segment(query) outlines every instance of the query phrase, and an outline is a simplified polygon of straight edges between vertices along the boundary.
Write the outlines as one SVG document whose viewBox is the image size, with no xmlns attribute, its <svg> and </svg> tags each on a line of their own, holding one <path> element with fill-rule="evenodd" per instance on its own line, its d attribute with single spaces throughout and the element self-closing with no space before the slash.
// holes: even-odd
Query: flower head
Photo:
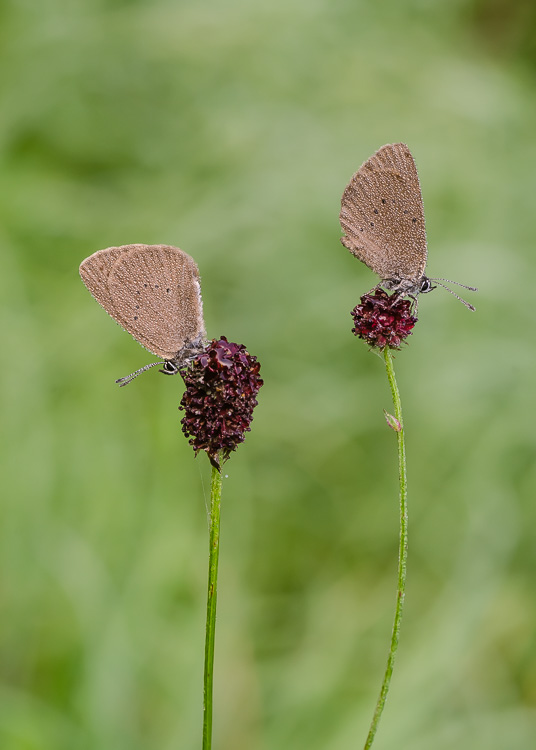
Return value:
<svg viewBox="0 0 536 750">
<path fill-rule="evenodd" d="M 249 354 L 244 346 L 230 342 L 224 337 L 212 340 L 181 372 L 186 388 L 179 408 L 186 413 L 181 421 L 183 431 L 196 454 L 202 450 L 206 451 L 212 464 L 218 468 L 244 439 L 244 432 L 249 431 L 254 407 L 258 404 L 256 396 L 264 381 L 259 377 L 260 364 L 255 357 Z"/>
<path fill-rule="evenodd" d="M 390 296 L 382 289 L 378 287 L 373 294 L 366 294 L 361 297 L 361 303 L 354 308 L 351 314 L 354 320 L 353 334 L 366 341 L 370 346 L 382 349 L 386 346 L 395 349 L 399 348 L 402 341 L 410 335 L 417 320 L 411 313 L 411 302 L 403 299 L 396 293 Z"/>
</svg>

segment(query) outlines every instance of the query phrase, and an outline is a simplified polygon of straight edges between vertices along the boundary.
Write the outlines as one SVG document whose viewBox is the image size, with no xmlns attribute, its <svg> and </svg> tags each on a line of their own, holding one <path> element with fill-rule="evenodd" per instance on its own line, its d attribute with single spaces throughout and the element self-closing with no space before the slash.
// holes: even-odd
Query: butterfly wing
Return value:
<svg viewBox="0 0 536 750">
<path fill-rule="evenodd" d="M 341 204 L 340 222 L 345 235 L 341 239 L 342 244 L 384 280 L 394 279 L 418 282 L 424 274 L 427 257 L 427 246 L 423 204 L 416 166 L 408 147 L 404 143 L 384 145 L 369 160 L 364 163 L 353 177 L 343 193 Z"/>
<path fill-rule="evenodd" d="M 93 296 L 106 311 L 114 318 L 113 306 L 111 296 L 108 287 L 108 278 L 117 259 L 127 250 L 129 246 L 123 247 L 111 247 L 94 253 L 82 262 L 79 269 L 82 280 L 87 288 Z"/>
<path fill-rule="evenodd" d="M 192 258 L 178 248 L 164 245 L 128 245 L 99 251 L 84 261 L 80 268 L 82 279 L 91 293 L 110 315 L 142 345 L 156 355 L 166 359 L 173 359 L 188 342 L 201 340 L 205 335 L 198 268 Z"/>
</svg>

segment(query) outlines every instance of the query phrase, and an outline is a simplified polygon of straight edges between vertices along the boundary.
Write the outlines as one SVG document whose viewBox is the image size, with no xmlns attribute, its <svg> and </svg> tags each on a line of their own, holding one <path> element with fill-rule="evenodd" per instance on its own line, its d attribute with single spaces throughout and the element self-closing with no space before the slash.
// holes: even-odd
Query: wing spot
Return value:
<svg viewBox="0 0 536 750">
<path fill-rule="evenodd" d="M 412 218 L 412 223 L 416 223 L 417 222 L 417 218 L 413 217 L 415 218 Z"/>
<path fill-rule="evenodd" d="M 148 284 L 146 283 L 143 284 L 144 288 L 147 288 L 148 286 Z"/>
<path fill-rule="evenodd" d="M 166 291 L 168 293 L 171 291 L 170 288 L 167 288 Z"/>
<path fill-rule="evenodd" d="M 134 317 L 135 322 L 138 318 L 138 316 L 134 316 Z"/>
<path fill-rule="evenodd" d="M 382 203 L 382 204 L 386 204 L 386 202 L 387 202 L 385 198 L 383 198 L 381 199 Z"/>
<path fill-rule="evenodd" d="M 404 214 L 408 214 L 408 210 L 404 210 L 403 212 Z"/>
<path fill-rule="evenodd" d="M 370 222 L 370 226 L 373 227 L 374 227 L 374 222 Z"/>
<path fill-rule="evenodd" d="M 378 214 L 379 213 L 378 209 L 374 209 L 374 214 Z"/>
</svg>

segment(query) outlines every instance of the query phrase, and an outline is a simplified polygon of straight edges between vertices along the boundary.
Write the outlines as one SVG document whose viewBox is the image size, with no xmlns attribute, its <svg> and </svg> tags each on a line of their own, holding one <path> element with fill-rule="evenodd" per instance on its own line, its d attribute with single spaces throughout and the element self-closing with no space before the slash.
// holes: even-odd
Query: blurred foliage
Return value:
<svg viewBox="0 0 536 750">
<path fill-rule="evenodd" d="M 494 53 L 513 58 L 515 58 L 536 68 L 536 4 L 531 0 L 474 0 L 473 4 L 469 6 L 472 19 L 478 33 Z"/>
<path fill-rule="evenodd" d="M 351 335 L 350 310 L 376 279 L 339 244 L 339 196 L 353 172 L 381 144 L 407 141 L 419 166 L 429 232 L 429 273 L 480 286 L 474 315 L 441 289 L 421 300 L 417 330 L 396 360 L 407 430 L 410 515 L 409 581 L 399 658 L 375 748 L 527 750 L 536 733 L 534 372 L 536 356 L 531 286 L 535 270 L 536 109 L 533 50 L 520 3 L 273 0 L 269 3 L 151 0 L 53 0 L 44 4 L 6 0 L 0 7 L 1 308 L 3 337 L 0 538 L 0 747 L 4 750 L 135 750 L 200 747 L 209 462 L 194 456 L 180 432 L 180 378 L 162 378 L 154 369 L 121 391 L 112 382 L 152 359 L 93 302 L 76 274 L 80 260 L 99 248 L 134 242 L 175 244 L 194 256 L 201 270 L 208 334 L 244 343 L 261 361 L 264 383 L 251 433 L 225 468 L 213 747 L 223 750 L 345 750 L 363 743 L 384 669 L 394 605 L 398 524 L 396 445 L 382 413 L 391 404 L 382 362 Z M 505 55 L 485 41 L 505 34 Z"/>
</svg>

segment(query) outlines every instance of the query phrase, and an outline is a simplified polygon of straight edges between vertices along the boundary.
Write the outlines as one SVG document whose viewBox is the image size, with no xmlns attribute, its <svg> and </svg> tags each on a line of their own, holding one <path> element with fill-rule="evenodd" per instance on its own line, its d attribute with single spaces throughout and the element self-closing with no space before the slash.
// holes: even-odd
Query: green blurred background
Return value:
<svg viewBox="0 0 536 750">
<path fill-rule="evenodd" d="M 77 276 L 79 262 L 98 248 L 135 242 L 176 244 L 195 257 L 201 271 L 208 333 L 243 343 L 260 359 L 265 383 L 250 434 L 225 468 L 215 690 L 214 748 L 218 750 L 345 750 L 362 747 L 383 674 L 395 599 L 398 517 L 396 443 L 381 410 L 393 408 L 382 362 L 351 334 L 350 310 L 376 278 L 339 244 L 339 198 L 352 173 L 384 142 L 408 142 L 419 168 L 428 225 L 430 274 L 480 286 L 473 315 L 442 289 L 421 299 L 418 328 L 396 360 L 407 430 L 410 516 L 409 580 L 401 644 L 387 707 L 375 744 L 376 750 L 525 749 L 536 746 L 536 539 L 534 406 L 535 330 L 533 306 L 536 173 L 536 11 L 531 0 L 345 2 L 341 0 L 273 0 L 269 3 L 207 0 L 55 0 L 39 3 L 5 0 L 0 7 L 2 376 L 2 500 L 0 506 L 0 749 L 7 750 L 186 750 L 200 747 L 206 574 L 208 461 L 194 456 L 180 430 L 181 380 L 149 372 L 123 390 L 113 380 L 153 360 L 95 304 Z"/>
</svg>

